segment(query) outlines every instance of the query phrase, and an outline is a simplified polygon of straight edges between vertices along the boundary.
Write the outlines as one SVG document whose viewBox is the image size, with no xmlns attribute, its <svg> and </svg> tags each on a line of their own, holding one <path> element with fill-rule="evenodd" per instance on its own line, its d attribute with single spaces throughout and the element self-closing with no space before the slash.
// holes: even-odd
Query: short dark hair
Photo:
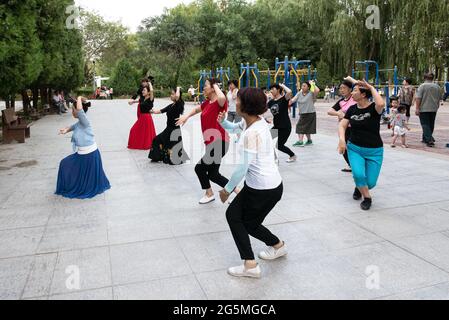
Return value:
<svg viewBox="0 0 449 320">
<path fill-rule="evenodd" d="M 277 83 L 276 84 L 272 84 L 270 87 L 270 90 L 274 88 L 281 92 L 281 93 L 283 92 L 283 88 Z"/>
<path fill-rule="evenodd" d="M 238 80 L 229 80 L 228 83 L 228 85 L 233 84 L 237 89 L 238 87 Z"/>
<path fill-rule="evenodd" d="M 413 80 L 410 78 L 405 78 L 404 81 L 406 81 L 410 86 L 412 84 Z"/>
<path fill-rule="evenodd" d="M 435 79 L 435 75 L 431 72 L 428 72 L 430 73 L 426 73 L 424 76 L 425 81 L 426 80 L 433 81 Z"/>
<path fill-rule="evenodd" d="M 399 101 L 399 97 L 395 96 L 391 96 L 390 99 L 390 101 Z"/>
<path fill-rule="evenodd" d="M 212 88 L 216 83 L 217 85 L 221 82 L 218 81 L 218 79 L 211 77 L 213 78 L 207 78 L 205 82 L 209 82 L 209 83 L 211 86 Z"/>
<path fill-rule="evenodd" d="M 398 112 L 401 113 L 407 110 L 407 106 L 406 106 L 402 104 L 398 107 Z"/>
<path fill-rule="evenodd" d="M 267 110 L 267 99 L 265 94 L 262 89 L 256 88 L 244 88 L 239 90 L 238 95 L 239 100 L 240 98 L 240 110 L 244 113 L 250 115 L 256 116 L 264 114 Z"/>
<path fill-rule="evenodd" d="M 362 94 L 366 94 L 365 95 L 367 99 L 371 99 L 373 96 L 371 90 L 362 86 L 358 85 L 359 89 Z"/>
<path fill-rule="evenodd" d="M 149 82 L 149 79 L 147 78 L 143 78 L 141 81 L 141 83 L 145 82 Z"/>
<path fill-rule="evenodd" d="M 310 91 L 311 88 L 311 84 L 309 82 L 305 82 L 302 84 L 306 84 L 308 87 Z"/>
<path fill-rule="evenodd" d="M 341 86 L 343 85 L 347 87 L 352 90 L 353 88 L 353 84 L 352 82 L 348 80 L 344 80 L 340 85 Z"/>
</svg>

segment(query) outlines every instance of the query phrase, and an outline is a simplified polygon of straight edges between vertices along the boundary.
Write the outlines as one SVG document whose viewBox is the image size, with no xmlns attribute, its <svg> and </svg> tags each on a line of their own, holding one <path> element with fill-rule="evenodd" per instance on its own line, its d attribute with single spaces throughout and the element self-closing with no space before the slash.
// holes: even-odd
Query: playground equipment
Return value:
<svg viewBox="0 0 449 320">
<path fill-rule="evenodd" d="M 242 63 L 240 67 L 239 88 L 244 87 L 248 87 L 252 86 L 252 80 L 254 80 L 254 84 L 253 86 L 257 88 L 259 87 L 259 76 L 260 76 L 257 64 L 255 64 L 252 66 L 248 63 L 245 65 Z M 245 80 L 243 84 L 242 85 L 242 81 L 245 76 Z"/>
<path fill-rule="evenodd" d="M 201 70 L 200 73 L 200 77 L 198 81 L 198 85 L 197 89 L 200 102 L 203 102 L 204 98 L 203 95 L 203 91 L 205 83 L 208 78 L 212 78 L 212 71 Z"/>
<path fill-rule="evenodd" d="M 222 66 L 221 68 L 217 68 L 216 71 L 215 75 L 218 80 L 222 83 L 224 84 L 225 82 L 230 81 L 231 77 L 231 68 L 229 67 L 226 69 L 225 70 Z"/>
<path fill-rule="evenodd" d="M 312 70 L 311 60 L 297 60 L 295 56 L 291 61 L 288 56 L 285 56 L 284 60 L 280 62 L 279 58 L 276 58 L 275 63 L 275 69 L 274 82 L 279 84 L 280 77 L 284 77 L 283 78 L 285 85 L 289 87 L 292 91 L 293 95 L 297 95 L 299 84 L 305 82 L 307 77 L 307 81 L 316 80 L 317 74 L 317 70 Z M 295 103 L 292 107 L 293 109 L 292 114 L 293 118 L 296 118 L 296 112 L 297 104 Z M 270 78 L 270 73 L 268 73 L 269 77 Z M 268 81 L 270 84 L 270 80 Z"/>
<path fill-rule="evenodd" d="M 371 66 L 375 66 L 375 86 L 378 90 L 382 89 L 384 94 L 386 97 L 387 112 L 389 115 L 390 111 L 389 109 L 390 103 L 390 87 L 391 83 L 390 72 L 393 72 L 393 93 L 396 97 L 399 93 L 400 87 L 398 73 L 398 68 L 396 65 L 394 68 L 386 69 L 379 69 L 379 65 L 376 61 L 370 60 L 363 61 L 356 61 L 354 67 L 352 71 L 352 76 L 355 80 L 358 74 L 362 73 L 365 75 L 364 79 L 368 82 L 370 79 L 370 72 Z M 387 72 L 387 81 L 383 84 L 381 84 L 380 73 L 382 72 Z M 356 70 L 358 65 L 364 66 L 364 71 Z"/>
</svg>

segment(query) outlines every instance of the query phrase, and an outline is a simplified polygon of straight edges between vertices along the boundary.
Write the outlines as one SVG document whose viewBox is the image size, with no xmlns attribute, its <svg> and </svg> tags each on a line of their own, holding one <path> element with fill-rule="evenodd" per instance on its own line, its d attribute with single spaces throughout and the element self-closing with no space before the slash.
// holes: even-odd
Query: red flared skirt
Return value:
<svg viewBox="0 0 449 320">
<path fill-rule="evenodd" d="M 139 150 L 150 150 L 152 145 L 153 140 L 156 136 L 156 133 L 154 123 L 151 114 L 141 114 L 138 110 L 138 119 L 130 131 L 128 145 L 128 149 Z"/>
</svg>

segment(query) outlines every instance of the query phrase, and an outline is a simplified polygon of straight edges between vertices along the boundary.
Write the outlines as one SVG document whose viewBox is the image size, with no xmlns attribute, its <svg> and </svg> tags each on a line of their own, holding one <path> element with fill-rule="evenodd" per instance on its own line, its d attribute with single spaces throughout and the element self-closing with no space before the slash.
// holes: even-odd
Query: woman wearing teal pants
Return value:
<svg viewBox="0 0 449 320">
<path fill-rule="evenodd" d="M 383 161 L 383 156 L 384 152 L 382 139 L 380 135 L 380 126 L 381 116 L 385 107 L 385 103 L 383 99 L 374 87 L 365 81 L 357 81 L 349 77 L 345 79 L 352 81 L 356 85 L 352 94 L 354 100 L 358 104 L 353 106 L 348 110 L 344 119 L 340 124 L 339 129 L 339 152 L 343 155 L 347 149 L 356 187 L 353 196 L 354 200 L 359 200 L 363 198 L 361 205 L 362 210 L 369 210 L 372 205 L 372 198 L 370 192 L 376 185 L 379 177 Z M 351 127 L 351 133 L 348 144 L 345 140 L 345 133 L 349 126 Z"/>
</svg>

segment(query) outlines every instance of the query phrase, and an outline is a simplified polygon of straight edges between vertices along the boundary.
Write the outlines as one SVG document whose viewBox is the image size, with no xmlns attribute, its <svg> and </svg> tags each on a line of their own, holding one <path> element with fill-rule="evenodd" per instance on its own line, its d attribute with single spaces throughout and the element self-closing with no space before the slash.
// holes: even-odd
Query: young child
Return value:
<svg viewBox="0 0 449 320">
<path fill-rule="evenodd" d="M 392 129 L 392 137 L 394 137 L 394 126 L 393 122 L 395 118 L 398 113 L 399 102 L 399 98 L 395 96 L 392 96 L 390 99 L 390 111 L 388 128 L 391 129 Z"/>
<path fill-rule="evenodd" d="M 406 132 L 411 130 L 407 124 L 407 119 L 406 114 L 407 110 L 407 106 L 401 104 L 397 110 L 397 114 L 396 115 L 392 120 L 392 125 L 394 129 L 394 134 L 392 143 L 391 147 L 394 148 L 396 147 L 396 142 L 399 136 L 401 137 L 402 145 L 403 148 L 408 148 L 408 145 L 406 143 Z"/>
</svg>

